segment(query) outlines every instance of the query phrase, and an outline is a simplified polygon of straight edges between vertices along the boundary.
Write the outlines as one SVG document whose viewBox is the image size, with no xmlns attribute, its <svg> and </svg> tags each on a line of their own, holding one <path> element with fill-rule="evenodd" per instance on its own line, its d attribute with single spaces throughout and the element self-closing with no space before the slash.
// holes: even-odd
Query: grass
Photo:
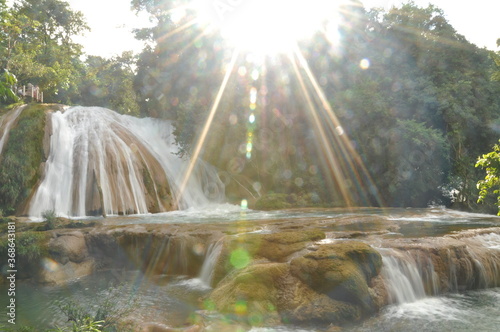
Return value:
<svg viewBox="0 0 500 332">
<path fill-rule="evenodd" d="M 56 228 L 57 219 L 57 215 L 55 211 L 53 210 L 47 210 L 42 212 L 42 216 L 46 224 L 46 228 L 47 230 L 51 230 Z"/>
</svg>

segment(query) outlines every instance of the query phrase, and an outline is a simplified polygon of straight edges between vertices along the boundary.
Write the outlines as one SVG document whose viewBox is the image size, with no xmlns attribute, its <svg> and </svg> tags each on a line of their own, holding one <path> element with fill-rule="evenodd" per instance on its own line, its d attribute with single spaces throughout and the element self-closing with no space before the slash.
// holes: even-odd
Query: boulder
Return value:
<svg viewBox="0 0 500 332">
<path fill-rule="evenodd" d="M 248 263 L 253 259 L 263 259 L 274 262 L 285 262 L 289 260 L 292 255 L 296 254 L 305 249 L 311 242 L 320 240 L 325 238 L 325 234 L 322 230 L 309 229 L 301 231 L 285 231 L 277 233 L 265 234 L 243 234 L 239 236 L 226 238 L 214 272 L 213 285 L 216 285 L 224 276 L 235 268 L 234 262 L 232 259 L 236 253 L 242 253 L 246 255 L 248 259 Z"/>
<path fill-rule="evenodd" d="M 241 320 L 248 321 L 251 325 L 274 324 L 278 324 L 281 320 L 277 310 L 279 302 L 279 293 L 281 290 L 280 284 L 288 272 L 288 265 L 285 263 L 268 263 L 251 265 L 241 270 L 237 270 L 227 276 L 211 294 L 210 299 L 218 310 L 236 320 Z"/>
<path fill-rule="evenodd" d="M 72 280 L 85 276 L 90 275 L 94 270 L 94 260 L 90 259 L 84 261 L 80 263 L 69 262 L 65 264 L 62 264 L 44 257 L 42 264 L 43 268 L 39 270 L 37 278 L 37 282 L 45 284 L 64 284 Z"/>
<path fill-rule="evenodd" d="M 296 258 L 291 261 L 290 265 L 292 275 L 293 275 L 317 292 L 326 294 L 332 299 L 357 305 L 360 305 L 364 313 L 370 313 L 376 310 L 373 299 L 369 290 L 369 283 L 373 277 L 377 276 L 382 266 L 382 260 L 380 254 L 367 244 L 355 241 L 343 241 L 338 243 L 322 245 L 318 250 Z"/>
<path fill-rule="evenodd" d="M 87 247 L 83 233 L 76 231 L 72 232 L 68 232 L 57 234 L 56 233 L 56 237 L 52 238 L 49 243 L 49 253 L 55 260 L 64 265 L 69 261 L 79 263 L 85 260 L 89 256 Z"/>
<path fill-rule="evenodd" d="M 303 254 L 299 257 L 294 258 L 289 262 L 272 262 L 262 259 L 250 260 L 246 266 L 240 269 L 235 268 L 219 283 L 209 297 L 216 309 L 234 319 L 242 321 L 254 326 L 276 324 L 285 322 L 330 324 L 339 325 L 356 321 L 378 310 L 380 306 L 386 303 L 383 286 L 381 288 L 378 278 L 382 264 L 381 255 L 367 244 L 355 241 L 343 241 L 339 243 L 321 245 L 317 250 Z M 260 248 L 254 252 L 262 256 Z M 372 281 L 376 288 L 372 289 Z M 268 252 L 268 248 L 262 252 Z M 289 241 L 293 244 L 298 242 Z"/>
</svg>

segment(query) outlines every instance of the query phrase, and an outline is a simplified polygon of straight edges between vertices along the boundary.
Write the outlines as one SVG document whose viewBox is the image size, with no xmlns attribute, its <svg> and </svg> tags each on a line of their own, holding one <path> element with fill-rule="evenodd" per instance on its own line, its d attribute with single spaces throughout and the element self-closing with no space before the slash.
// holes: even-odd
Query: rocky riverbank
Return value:
<svg viewBox="0 0 500 332">
<path fill-rule="evenodd" d="M 95 224 L 89 228 L 82 222 L 82 228 L 62 228 L 40 231 L 41 226 L 18 221 L 19 237 L 23 234 L 36 234 L 37 258 L 20 255 L 19 260 L 26 260 L 21 278 L 44 284 L 60 284 L 104 269 L 140 270 L 148 276 L 167 275 L 183 275 L 200 278 L 214 289 L 200 302 L 200 310 L 213 310 L 244 326 L 266 326 L 283 324 L 337 326 L 357 322 L 377 312 L 386 305 L 398 301 L 398 292 L 388 282 L 388 260 L 395 260 L 401 266 L 415 267 L 425 295 L 433 295 L 454 291 L 500 286 L 500 253 L 494 241 L 500 237 L 500 227 L 463 231 L 439 237 L 407 238 L 398 233 L 401 223 L 368 215 L 330 219 L 323 218 L 207 224 L 152 224 L 113 226 Z M 197 321 L 197 325 L 208 327 L 216 323 L 201 319 Z"/>
</svg>

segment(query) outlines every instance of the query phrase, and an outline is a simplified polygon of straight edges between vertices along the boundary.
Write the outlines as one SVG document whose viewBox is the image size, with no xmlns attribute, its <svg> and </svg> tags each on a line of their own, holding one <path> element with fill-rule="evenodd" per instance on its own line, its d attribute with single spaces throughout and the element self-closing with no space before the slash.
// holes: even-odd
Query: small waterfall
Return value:
<svg viewBox="0 0 500 332">
<path fill-rule="evenodd" d="M 426 296 L 423 279 L 416 261 L 410 255 L 391 249 L 384 249 L 381 251 L 383 264 L 382 274 L 388 291 L 389 299 L 390 303 L 400 303 L 413 302 Z"/>
<path fill-rule="evenodd" d="M 216 264 L 222 250 L 223 244 L 223 239 L 211 244 L 210 245 L 207 250 L 203 264 L 200 273 L 199 278 L 205 285 L 210 286 L 211 285 Z"/>
<path fill-rule="evenodd" d="M 211 202 L 221 202 L 224 196 L 224 187 L 214 168 L 202 162 L 198 163 L 181 197 L 177 197 L 180 183 L 188 162 L 177 156 L 178 148 L 175 144 L 170 122 L 149 118 L 141 119 L 116 113 L 107 109 L 96 107 L 72 107 L 64 112 L 56 112 L 51 116 L 53 132 L 50 141 L 50 152 L 45 167 L 45 175 L 30 203 L 29 216 L 39 217 L 45 210 L 55 210 L 59 215 L 70 216 L 131 214 L 142 214 L 167 211 L 205 205 Z M 179 198 L 179 206 L 174 205 Z"/>
<path fill-rule="evenodd" d="M 13 124 L 17 119 L 26 105 L 17 108 L 5 114 L 1 117 L 0 118 L 0 154 L 1 154 L 6 141 L 7 141 L 10 130 Z"/>
<path fill-rule="evenodd" d="M 495 233 L 489 233 L 468 237 L 458 238 L 448 245 L 442 240 L 443 250 L 438 247 L 418 246 L 413 245 L 409 251 L 401 248 L 380 248 L 379 251 L 382 255 L 383 267 L 381 273 L 385 283 L 390 303 L 405 303 L 412 302 L 430 295 L 436 295 L 446 292 L 452 292 L 476 289 L 482 289 L 500 286 L 500 235 Z"/>
</svg>

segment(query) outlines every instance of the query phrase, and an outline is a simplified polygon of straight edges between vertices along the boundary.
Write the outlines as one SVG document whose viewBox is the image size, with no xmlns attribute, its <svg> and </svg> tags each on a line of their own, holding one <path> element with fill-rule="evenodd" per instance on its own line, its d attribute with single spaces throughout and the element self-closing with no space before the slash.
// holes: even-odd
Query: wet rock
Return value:
<svg viewBox="0 0 500 332">
<path fill-rule="evenodd" d="M 292 260 L 290 264 L 292 274 L 318 292 L 326 294 L 334 300 L 350 303 L 361 306 L 364 312 L 369 313 L 375 311 L 373 299 L 370 293 L 368 284 L 372 278 L 379 274 L 382 264 L 382 260 L 380 254 L 368 245 L 364 243 L 355 241 L 344 241 L 339 243 L 322 245 L 318 250 Z"/>
<path fill-rule="evenodd" d="M 235 271 L 226 277 L 212 293 L 209 299 L 214 302 L 216 308 L 221 312 L 227 314 L 233 319 L 247 321 L 252 325 L 274 324 L 278 324 L 281 320 L 277 310 L 281 282 L 288 272 L 288 265 L 284 263 L 271 263 L 267 264 L 261 264 L 251 265 L 241 270 Z"/>
<path fill-rule="evenodd" d="M 56 233 L 56 237 L 51 239 L 48 246 L 50 255 L 61 264 L 65 264 L 69 261 L 79 263 L 85 260 L 89 256 L 87 247 L 83 233 L 76 231 L 73 232 L 68 232 L 57 234 Z"/>
<path fill-rule="evenodd" d="M 292 259 L 290 263 L 276 263 L 263 260 L 252 261 L 245 268 L 233 270 L 219 283 L 210 296 L 217 310 L 230 316 L 244 320 L 251 325 L 276 324 L 283 322 L 333 324 L 342 324 L 359 320 L 368 314 L 376 311 L 385 300 L 382 287 L 371 289 L 382 266 L 381 256 L 367 244 L 355 241 L 345 241 L 337 244 L 320 245 L 317 250 Z"/>
<path fill-rule="evenodd" d="M 141 329 L 141 332 L 197 332 L 202 331 L 201 327 L 197 325 L 193 325 L 188 327 L 182 328 L 177 328 L 169 327 L 165 325 L 156 323 L 149 323 Z"/>
<path fill-rule="evenodd" d="M 310 229 L 299 231 L 286 231 L 277 233 L 265 234 L 243 234 L 237 237 L 227 238 L 224 244 L 223 249 L 219 257 L 214 274 L 213 285 L 216 285 L 224 276 L 235 268 L 233 259 L 236 253 L 246 254 L 249 260 L 256 259 L 265 259 L 274 262 L 285 262 L 293 255 L 307 248 L 311 242 L 320 240 L 325 238 L 325 233 L 321 230 Z"/>
<path fill-rule="evenodd" d="M 90 275 L 94 270 L 94 260 L 90 259 L 84 261 L 80 263 L 68 262 L 65 264 L 61 264 L 55 261 L 45 258 L 43 264 L 43 268 L 38 271 L 37 282 L 45 284 L 58 284 L 56 285 L 67 283 L 67 282 L 84 276 Z"/>
</svg>

